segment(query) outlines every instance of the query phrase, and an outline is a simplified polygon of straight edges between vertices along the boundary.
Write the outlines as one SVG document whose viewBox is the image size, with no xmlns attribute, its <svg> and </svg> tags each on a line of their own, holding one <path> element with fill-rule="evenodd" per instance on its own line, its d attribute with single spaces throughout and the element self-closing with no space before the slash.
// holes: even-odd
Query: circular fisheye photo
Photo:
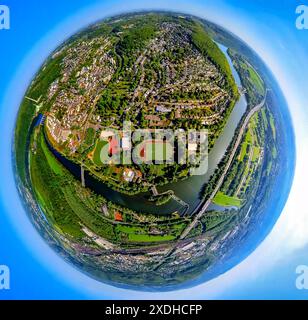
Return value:
<svg viewBox="0 0 308 320">
<path fill-rule="evenodd" d="M 86 28 L 71 37 L 51 54 L 33 78 L 20 105 L 16 123 L 13 152 L 16 182 L 26 212 L 41 236 L 65 260 L 94 279 L 116 286 L 145 290 L 171 290 L 191 286 L 208 281 L 227 271 L 248 256 L 266 237 L 279 217 L 288 195 L 293 174 L 294 158 L 293 129 L 284 97 L 269 69 L 249 46 L 235 35 L 213 23 L 191 15 L 165 12 L 143 12 L 125 14 L 105 19 Z"/>
</svg>

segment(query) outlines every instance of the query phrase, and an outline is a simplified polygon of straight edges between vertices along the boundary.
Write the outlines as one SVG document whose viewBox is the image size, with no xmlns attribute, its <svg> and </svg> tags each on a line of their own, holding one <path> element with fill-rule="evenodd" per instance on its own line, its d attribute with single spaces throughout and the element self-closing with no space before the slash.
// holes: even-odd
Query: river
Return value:
<svg viewBox="0 0 308 320">
<path fill-rule="evenodd" d="M 233 138 L 236 129 L 247 107 L 247 103 L 245 95 L 241 95 L 234 107 L 222 132 L 209 154 L 208 161 L 208 170 L 204 175 L 192 176 L 185 180 L 178 181 L 174 183 L 170 183 L 158 188 L 159 193 L 169 190 L 173 190 L 178 197 L 189 204 L 189 209 L 186 213 L 191 214 L 201 201 L 200 194 L 204 186 L 214 172 L 225 153 Z M 103 196 L 108 200 L 136 211 L 153 214 L 159 214 L 163 215 L 177 211 L 182 212 L 184 208 L 177 202 L 173 199 L 163 206 L 156 206 L 147 200 L 149 193 L 145 193 L 129 196 L 113 190 L 109 187 L 92 176 L 87 172 L 85 172 L 86 187 Z M 64 157 L 56 151 L 49 145 L 50 149 L 56 157 L 77 179 L 81 180 L 80 166 L 72 162 Z M 218 44 L 220 48 L 225 55 L 230 65 L 232 73 L 238 87 L 242 86 L 239 75 L 235 69 L 227 52 L 227 48 L 220 44 Z"/>
</svg>

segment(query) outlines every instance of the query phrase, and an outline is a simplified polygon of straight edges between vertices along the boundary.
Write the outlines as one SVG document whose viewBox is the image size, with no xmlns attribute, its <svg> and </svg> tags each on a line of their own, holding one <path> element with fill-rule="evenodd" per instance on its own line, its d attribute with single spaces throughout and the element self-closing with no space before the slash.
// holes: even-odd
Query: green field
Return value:
<svg viewBox="0 0 308 320">
<path fill-rule="evenodd" d="M 142 227 L 135 226 L 131 226 L 119 224 L 116 227 L 117 231 L 129 234 L 134 234 L 140 232 L 144 232 L 144 228 Z"/>
<path fill-rule="evenodd" d="M 213 203 L 220 206 L 224 206 L 228 207 L 231 206 L 240 207 L 242 203 L 242 200 L 236 197 L 231 197 L 219 191 L 213 200 Z"/>
<path fill-rule="evenodd" d="M 100 166 L 103 164 L 101 160 L 101 151 L 104 146 L 108 144 L 108 142 L 104 140 L 97 140 L 93 156 L 93 161 L 95 165 Z"/>
<path fill-rule="evenodd" d="M 157 242 L 170 241 L 175 239 L 176 237 L 172 235 L 159 236 L 155 235 L 137 234 L 129 234 L 129 240 L 133 242 Z"/>
<path fill-rule="evenodd" d="M 149 235 L 149 226 L 147 225 L 143 226 L 133 225 L 132 226 L 120 224 L 116 224 L 116 230 L 117 232 L 127 236 L 127 240 L 130 242 L 158 242 L 172 240 L 176 239 L 181 233 L 184 228 L 188 225 L 182 221 L 180 223 L 161 225 L 157 225 L 156 228 L 163 231 L 166 234 L 162 235 Z"/>
</svg>

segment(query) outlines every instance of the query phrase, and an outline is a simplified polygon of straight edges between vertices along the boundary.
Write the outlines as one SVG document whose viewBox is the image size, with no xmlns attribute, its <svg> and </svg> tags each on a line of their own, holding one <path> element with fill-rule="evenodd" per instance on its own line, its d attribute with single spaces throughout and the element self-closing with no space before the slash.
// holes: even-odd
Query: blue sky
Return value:
<svg viewBox="0 0 308 320">
<path fill-rule="evenodd" d="M 4 0 L 0 3 L 10 6 L 11 12 L 11 30 L 0 31 L 1 48 L 0 53 L 0 128 L 2 136 L 0 146 L 2 158 L 0 170 L 1 181 L 0 186 L 0 264 L 7 264 L 11 270 L 11 291 L 0 291 L 0 299 L 19 298 L 121 298 L 272 298 L 291 298 L 308 299 L 308 291 L 300 291 L 295 288 L 295 269 L 298 264 L 308 264 L 307 250 L 308 246 L 308 209 L 305 203 L 305 193 L 308 174 L 305 161 L 308 157 L 308 112 L 306 106 L 308 99 L 308 66 L 307 62 L 308 42 L 308 30 L 299 31 L 295 27 L 295 9 L 300 4 L 308 4 L 308 0 L 289 0 L 279 1 L 251 0 L 155 1 L 111 1 L 55 0 L 47 2 L 35 0 L 22 1 Z M 77 30 L 98 19 L 116 13 L 145 8 L 161 8 L 192 13 L 216 22 L 238 35 L 256 50 L 274 73 L 287 99 L 295 129 L 297 148 L 297 166 L 294 183 L 288 202 L 273 231 L 251 256 L 227 273 L 210 282 L 191 289 L 162 294 L 131 292 L 102 284 L 90 279 L 62 261 L 44 242 L 35 231 L 25 215 L 18 200 L 10 167 L 10 141 L 17 109 L 21 98 L 34 73 L 53 49 Z"/>
</svg>

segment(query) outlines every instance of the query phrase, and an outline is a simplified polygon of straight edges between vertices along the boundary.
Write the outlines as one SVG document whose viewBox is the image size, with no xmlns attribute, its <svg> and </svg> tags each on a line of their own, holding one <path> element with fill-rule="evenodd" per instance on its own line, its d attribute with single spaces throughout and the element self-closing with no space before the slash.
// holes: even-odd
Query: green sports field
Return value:
<svg viewBox="0 0 308 320">
<path fill-rule="evenodd" d="M 97 140 L 95 147 L 94 153 L 93 156 L 93 161 L 95 165 L 99 166 L 103 165 L 102 161 L 101 160 L 101 151 L 103 147 L 107 144 L 108 144 L 108 141 L 102 140 Z"/>
</svg>

